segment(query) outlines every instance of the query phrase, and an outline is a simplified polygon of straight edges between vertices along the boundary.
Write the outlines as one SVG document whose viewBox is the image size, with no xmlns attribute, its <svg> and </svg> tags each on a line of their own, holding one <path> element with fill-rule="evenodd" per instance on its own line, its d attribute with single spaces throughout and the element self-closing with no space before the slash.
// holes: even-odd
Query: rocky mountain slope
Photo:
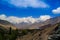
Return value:
<svg viewBox="0 0 60 40">
<path fill-rule="evenodd" d="M 5 20 L 1 20 L 0 18 L 0 26 L 1 26 L 7 29 L 11 27 L 14 29 L 16 29 L 16 27 L 11 23 Z"/>
<path fill-rule="evenodd" d="M 46 21 L 41 23 L 39 22 L 40 23 L 35 23 L 31 25 L 28 25 L 26 29 L 19 29 L 13 30 L 15 29 L 14 25 L 9 22 L 5 21 L 6 20 L 1 20 L 0 23 L 0 40 L 55 40 L 59 39 L 60 35 L 60 17 L 57 17 L 49 19 Z M 28 29 L 27 30 L 27 28 L 28 28 Z M 7 30 L 8 29 L 10 30 Z M 55 37 L 54 38 L 54 36 L 55 36 Z"/>
<path fill-rule="evenodd" d="M 35 23 L 29 26 L 29 29 L 39 29 L 45 26 L 53 25 L 59 23 L 60 21 L 60 17 L 54 17 L 56 18 L 52 18 L 40 23 L 39 21 L 39 23 Z"/>
<path fill-rule="evenodd" d="M 52 18 L 40 24 L 41 23 L 36 24 L 32 24 L 34 25 L 32 26 L 31 27 L 31 29 L 25 34 L 21 36 L 20 36 L 15 40 L 56 40 L 60 39 L 60 17 L 55 17 L 57 18 Z M 39 28 L 40 29 L 33 29 L 32 28 L 33 26 L 33 28 L 35 27 L 35 26 Z M 28 31 L 25 29 L 24 29 L 24 30 Z M 42 24 L 42 25 L 41 26 L 41 24 Z"/>
</svg>

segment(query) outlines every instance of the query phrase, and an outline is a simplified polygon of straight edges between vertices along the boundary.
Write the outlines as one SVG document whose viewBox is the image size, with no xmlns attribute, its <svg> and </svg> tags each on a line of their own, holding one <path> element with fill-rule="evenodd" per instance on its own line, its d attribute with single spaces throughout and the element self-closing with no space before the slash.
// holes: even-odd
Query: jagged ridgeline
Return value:
<svg viewBox="0 0 60 40">
<path fill-rule="evenodd" d="M 38 25 L 36 26 L 40 28 L 39 29 L 20 29 L 16 28 L 13 24 L 7 21 L 3 20 L 0 21 L 0 40 L 59 40 L 60 36 L 60 22 L 59 17 L 56 17 L 56 19 L 54 18 L 48 20 L 44 22 L 44 25 L 39 27 Z M 30 27 L 32 28 L 32 26 Z M 50 23 L 50 24 L 49 25 L 49 23 Z M 41 24 L 40 23 L 40 25 L 41 25 Z"/>
</svg>

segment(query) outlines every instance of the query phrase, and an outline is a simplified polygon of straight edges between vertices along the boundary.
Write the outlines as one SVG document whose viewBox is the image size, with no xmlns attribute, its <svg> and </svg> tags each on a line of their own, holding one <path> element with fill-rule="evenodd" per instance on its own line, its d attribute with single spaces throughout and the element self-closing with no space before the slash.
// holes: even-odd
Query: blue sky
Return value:
<svg viewBox="0 0 60 40">
<path fill-rule="evenodd" d="M 12 15 L 12 16 L 25 17 L 29 16 L 38 17 L 41 15 L 48 15 L 55 16 L 59 16 L 60 14 L 56 14 L 52 13 L 53 8 L 54 9 L 58 9 L 56 8 L 60 7 L 60 0 L 42 0 L 42 2 L 46 3 L 49 7 L 48 9 L 48 7 L 44 8 L 43 7 L 39 7 L 33 8 L 35 7 L 31 7 L 23 8 L 25 7 L 15 6 L 15 5 L 10 3 L 9 0 L 0 0 L 0 14 L 6 14 L 8 16 Z M 19 0 L 17 0 L 17 1 L 18 1 Z M 16 3 L 17 3 L 17 2 L 16 1 Z M 18 2 L 18 4 L 19 4 L 19 3 Z M 41 1 L 41 0 L 40 0 L 40 1 Z"/>
<path fill-rule="evenodd" d="M 43 15 L 48 15 L 52 17 L 60 16 L 60 0 L 0 0 L 0 15 L 5 14 L 3 15 L 9 16 L 22 17 L 27 17 L 31 16 L 35 18 L 39 17 Z"/>
</svg>

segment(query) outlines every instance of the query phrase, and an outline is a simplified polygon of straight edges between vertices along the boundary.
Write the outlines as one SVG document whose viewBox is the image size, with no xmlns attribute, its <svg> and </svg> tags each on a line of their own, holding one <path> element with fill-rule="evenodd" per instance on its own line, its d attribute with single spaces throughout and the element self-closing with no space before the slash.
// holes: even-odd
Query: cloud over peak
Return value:
<svg viewBox="0 0 60 40">
<path fill-rule="evenodd" d="M 46 8 L 50 6 L 41 0 L 4 0 L 11 4 L 18 7 L 22 7 L 27 8 L 28 7 L 39 8 Z"/>
<path fill-rule="evenodd" d="M 46 21 L 46 20 L 51 18 L 51 16 L 47 15 L 41 15 L 40 18 L 40 20 L 45 21 Z"/>
<path fill-rule="evenodd" d="M 7 16 L 3 14 L 1 14 L 0 17 L 0 19 L 9 21 L 10 22 L 16 24 L 17 23 L 18 24 L 23 22 L 28 23 L 33 23 L 42 21 L 46 21 L 46 20 L 51 18 L 51 16 L 47 15 L 42 15 L 38 18 L 33 18 L 32 16 L 28 17 L 21 17 L 23 18 L 12 16 Z"/>
</svg>

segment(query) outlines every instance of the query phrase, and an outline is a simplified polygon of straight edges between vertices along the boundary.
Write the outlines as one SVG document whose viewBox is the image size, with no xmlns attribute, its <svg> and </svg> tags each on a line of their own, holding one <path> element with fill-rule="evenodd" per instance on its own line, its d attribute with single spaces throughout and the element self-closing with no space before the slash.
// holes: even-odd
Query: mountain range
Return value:
<svg viewBox="0 0 60 40">
<path fill-rule="evenodd" d="M 36 22 L 32 24 L 33 23 L 27 23 L 23 22 L 18 24 L 14 24 L 7 21 L 5 20 L 1 20 L 0 18 L 0 25 L 3 25 L 7 27 L 7 26 L 10 27 L 12 26 L 19 29 L 40 29 L 44 26 L 49 25 L 53 25 L 60 22 L 60 17 L 55 17 L 50 19 L 49 19 L 43 22 Z"/>
<path fill-rule="evenodd" d="M 23 22 L 19 24 L 15 24 L 18 28 L 25 29 L 39 29 L 44 26 L 57 24 L 58 23 L 60 22 L 60 17 L 56 17 L 52 18 L 42 22 L 36 22 L 32 24 L 30 23 L 25 23 Z"/>
</svg>

